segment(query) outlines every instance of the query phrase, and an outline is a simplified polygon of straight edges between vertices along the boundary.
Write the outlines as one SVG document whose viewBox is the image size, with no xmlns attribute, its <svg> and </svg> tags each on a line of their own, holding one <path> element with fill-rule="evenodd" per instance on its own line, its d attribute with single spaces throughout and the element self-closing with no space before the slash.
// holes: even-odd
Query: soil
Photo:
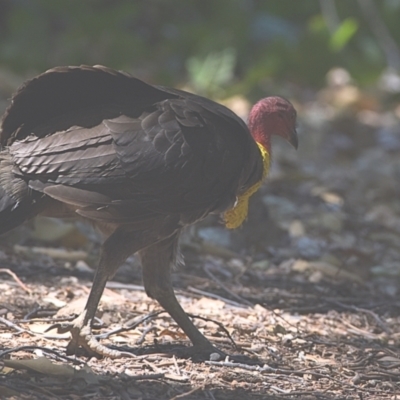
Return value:
<svg viewBox="0 0 400 400">
<path fill-rule="evenodd" d="M 87 227 L 70 222 L 49 227 L 49 222 L 39 219 L 2 238 L 0 249 L 0 360 L 3 366 L 0 376 L 0 398 L 21 399 L 131 399 L 154 400 L 293 399 L 315 400 L 336 399 L 400 399 L 400 251 L 399 247 L 400 227 L 399 179 L 400 175 L 400 135 L 399 112 L 394 106 L 386 111 L 357 108 L 342 113 L 319 100 L 300 107 L 300 148 L 298 154 L 283 143 L 274 143 L 274 162 L 269 180 L 252 200 L 250 216 L 243 228 L 234 232 L 224 230 L 217 218 L 210 218 L 186 232 L 181 244 L 187 265 L 174 271 L 173 280 L 180 303 L 211 342 L 230 356 L 225 359 L 198 360 L 181 356 L 190 343 L 170 317 L 143 292 L 139 262 L 132 256 L 108 285 L 99 307 L 94 334 L 111 333 L 100 339 L 104 345 L 131 353 L 132 357 L 118 359 L 65 356 L 69 336 L 48 328 L 77 314 L 83 308 L 90 288 L 101 239 Z"/>
</svg>

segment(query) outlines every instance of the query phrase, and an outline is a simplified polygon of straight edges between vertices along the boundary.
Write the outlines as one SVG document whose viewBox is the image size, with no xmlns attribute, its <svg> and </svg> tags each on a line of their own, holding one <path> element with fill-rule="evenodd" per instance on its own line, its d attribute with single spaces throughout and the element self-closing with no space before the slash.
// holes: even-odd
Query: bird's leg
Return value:
<svg viewBox="0 0 400 400">
<path fill-rule="evenodd" d="M 129 256 L 137 251 L 143 244 L 137 233 L 133 232 L 126 232 L 122 230 L 116 230 L 103 244 L 99 264 L 97 268 L 92 286 L 84 311 L 73 321 L 66 327 L 61 327 L 58 331 L 63 332 L 70 331 L 72 338 L 67 347 L 67 354 L 76 354 L 79 348 L 83 348 L 91 355 L 100 355 L 115 358 L 128 355 L 115 350 L 112 350 L 99 343 L 93 336 L 91 331 L 91 327 L 96 311 L 107 281 L 114 275 L 118 268 Z"/>
<path fill-rule="evenodd" d="M 157 243 L 150 246 L 139 252 L 141 259 L 143 271 L 143 278 L 145 290 L 149 297 L 156 299 L 163 308 L 168 312 L 189 338 L 193 344 L 193 349 L 190 353 L 210 356 L 211 353 L 215 353 L 224 354 L 214 347 L 211 343 L 198 329 L 187 315 L 176 299 L 170 279 L 171 266 L 174 262 L 178 244 L 178 235 L 174 235 Z"/>
</svg>

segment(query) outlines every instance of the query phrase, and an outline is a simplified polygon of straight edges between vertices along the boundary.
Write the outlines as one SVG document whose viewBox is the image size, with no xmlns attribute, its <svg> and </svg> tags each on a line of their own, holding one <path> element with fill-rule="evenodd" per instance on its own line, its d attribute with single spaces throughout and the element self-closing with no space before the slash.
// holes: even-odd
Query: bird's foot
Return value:
<svg viewBox="0 0 400 400">
<path fill-rule="evenodd" d="M 123 352 L 111 349 L 98 342 L 93 335 L 91 329 L 91 320 L 85 322 L 85 312 L 69 323 L 56 325 L 58 333 L 63 333 L 70 332 L 72 338 L 67 346 L 66 351 L 67 355 L 84 355 L 90 357 L 108 357 L 113 359 L 127 357 L 134 357 L 134 355 L 128 352 Z"/>
</svg>

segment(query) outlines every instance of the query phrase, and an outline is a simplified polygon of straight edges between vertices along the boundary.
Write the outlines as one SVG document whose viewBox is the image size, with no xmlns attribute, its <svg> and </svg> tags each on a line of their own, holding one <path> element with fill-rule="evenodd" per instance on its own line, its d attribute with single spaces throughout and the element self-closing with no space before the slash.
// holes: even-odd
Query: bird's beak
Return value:
<svg viewBox="0 0 400 400">
<path fill-rule="evenodd" d="M 295 128 L 288 136 L 287 140 L 297 151 L 298 145 L 298 138 L 297 133 Z"/>
</svg>

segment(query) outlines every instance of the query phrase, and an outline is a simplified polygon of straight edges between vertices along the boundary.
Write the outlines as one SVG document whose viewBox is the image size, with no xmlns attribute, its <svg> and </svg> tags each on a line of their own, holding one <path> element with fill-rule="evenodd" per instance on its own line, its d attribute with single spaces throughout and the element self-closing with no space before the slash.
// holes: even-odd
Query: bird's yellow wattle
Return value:
<svg viewBox="0 0 400 400">
<path fill-rule="evenodd" d="M 224 213 L 224 218 L 225 226 L 229 229 L 234 229 L 239 227 L 243 222 L 246 218 L 248 213 L 248 207 L 249 199 L 260 187 L 263 181 L 266 177 L 268 173 L 270 164 L 270 157 L 268 152 L 263 145 L 257 142 L 257 144 L 260 150 L 263 161 L 263 172 L 261 180 L 256 183 L 252 186 L 245 192 L 239 196 L 236 203 L 234 207 Z"/>
</svg>

